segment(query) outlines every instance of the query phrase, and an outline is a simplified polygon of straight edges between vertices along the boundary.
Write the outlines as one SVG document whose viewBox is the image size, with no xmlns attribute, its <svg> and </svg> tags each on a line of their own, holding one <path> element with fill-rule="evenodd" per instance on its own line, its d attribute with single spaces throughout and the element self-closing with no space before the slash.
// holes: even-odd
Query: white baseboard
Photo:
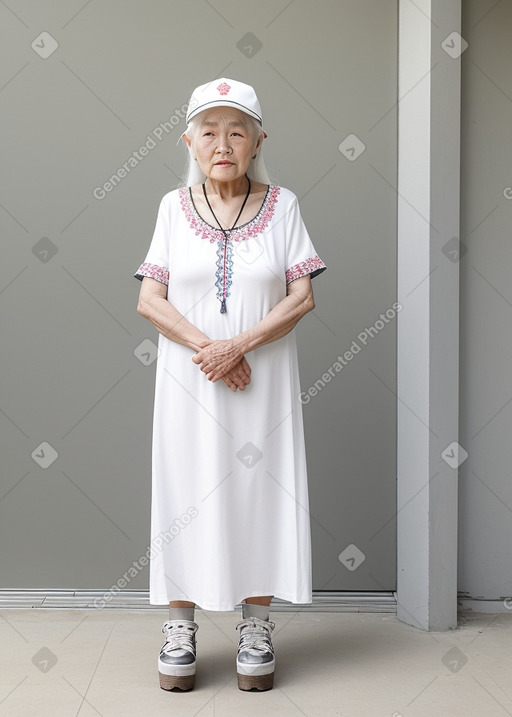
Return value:
<svg viewBox="0 0 512 717">
<path fill-rule="evenodd" d="M 167 606 L 149 605 L 149 590 L 123 591 L 111 593 L 106 590 L 27 590 L 0 590 L 0 609 L 32 609 L 36 608 L 51 609 L 114 609 L 167 610 Z M 303 605 L 290 603 L 274 598 L 271 604 L 272 611 L 294 612 L 303 611 L 332 612 L 382 612 L 396 614 L 396 597 L 393 591 L 374 592 L 370 591 L 351 591 L 343 592 L 319 591 L 313 593 L 313 603 Z"/>
<path fill-rule="evenodd" d="M 459 598 L 457 602 L 459 610 L 463 610 L 467 612 L 484 613 L 501 613 L 512 614 L 512 598 L 505 598 L 501 600 L 491 600 L 467 598 Z"/>
</svg>

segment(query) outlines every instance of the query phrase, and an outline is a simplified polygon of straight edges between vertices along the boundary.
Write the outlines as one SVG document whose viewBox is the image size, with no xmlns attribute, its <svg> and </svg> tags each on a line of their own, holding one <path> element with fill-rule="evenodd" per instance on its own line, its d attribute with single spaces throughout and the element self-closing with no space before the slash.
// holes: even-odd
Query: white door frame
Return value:
<svg viewBox="0 0 512 717">
<path fill-rule="evenodd" d="M 398 245 L 397 300 L 403 307 L 398 314 L 397 347 L 397 618 L 424 630 L 447 630 L 457 625 L 457 494 L 458 486 L 459 246 L 460 132 L 460 52 L 461 0 L 399 0 L 398 123 Z"/>
</svg>

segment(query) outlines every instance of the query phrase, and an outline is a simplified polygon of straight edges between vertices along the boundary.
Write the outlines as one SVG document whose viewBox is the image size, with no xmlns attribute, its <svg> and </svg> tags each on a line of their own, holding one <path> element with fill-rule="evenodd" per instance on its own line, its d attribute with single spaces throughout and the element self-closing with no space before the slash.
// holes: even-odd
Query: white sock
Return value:
<svg viewBox="0 0 512 717">
<path fill-rule="evenodd" d="M 262 605 L 250 603 L 242 603 L 242 618 L 244 619 L 250 617 L 257 617 L 263 620 L 269 621 L 269 615 L 270 607 Z"/>
<path fill-rule="evenodd" d="M 188 608 L 182 607 L 169 607 L 169 620 L 188 620 L 193 621 L 195 608 L 193 607 Z"/>
</svg>

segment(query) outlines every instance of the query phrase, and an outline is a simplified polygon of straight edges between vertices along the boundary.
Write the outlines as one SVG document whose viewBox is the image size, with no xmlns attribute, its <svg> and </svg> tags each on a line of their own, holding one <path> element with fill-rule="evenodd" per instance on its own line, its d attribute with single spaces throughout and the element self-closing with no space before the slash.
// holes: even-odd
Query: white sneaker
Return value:
<svg viewBox="0 0 512 717">
<path fill-rule="evenodd" d="M 271 639 L 271 633 L 275 627 L 275 623 L 255 617 L 249 617 L 239 622 L 235 628 L 241 627 L 236 662 L 239 690 L 267 690 L 272 689 L 275 665 L 275 659 L 274 650 Z"/>
<path fill-rule="evenodd" d="M 158 659 L 159 680 L 161 689 L 169 690 L 178 689 L 185 691 L 193 688 L 195 681 L 196 657 L 196 642 L 195 635 L 198 629 L 197 623 L 187 620 L 168 620 L 163 624 L 162 631 L 166 633 L 166 641 L 162 647 Z"/>
</svg>

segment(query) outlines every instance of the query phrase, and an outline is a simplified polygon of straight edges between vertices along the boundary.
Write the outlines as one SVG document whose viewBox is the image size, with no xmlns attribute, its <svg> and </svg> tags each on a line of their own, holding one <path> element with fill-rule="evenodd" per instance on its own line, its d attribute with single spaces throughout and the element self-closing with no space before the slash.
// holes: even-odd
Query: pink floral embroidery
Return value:
<svg viewBox="0 0 512 717">
<path fill-rule="evenodd" d="M 249 222 L 231 231 L 230 236 L 233 240 L 238 241 L 246 240 L 259 234 L 265 230 L 273 216 L 280 191 L 280 187 L 276 186 L 269 186 L 267 193 L 258 214 Z M 222 231 L 211 226 L 202 219 L 197 212 L 190 197 L 190 192 L 188 187 L 181 187 L 178 191 L 182 208 L 189 223 L 189 226 L 194 230 L 195 234 L 203 239 L 207 239 L 212 243 L 224 238 Z"/>
<path fill-rule="evenodd" d="M 141 279 L 145 276 L 152 278 L 168 286 L 169 280 L 169 270 L 163 267 L 145 262 L 139 268 L 135 274 L 134 273 L 135 278 Z"/>
<path fill-rule="evenodd" d="M 226 82 L 220 84 L 217 88 L 220 94 L 224 96 L 227 95 L 231 88 Z"/>
<path fill-rule="evenodd" d="M 296 279 L 309 274 L 315 276 L 322 271 L 326 269 L 326 266 L 322 260 L 317 256 L 310 258 L 306 260 L 298 263 L 286 270 L 286 282 L 287 284 Z"/>
</svg>

